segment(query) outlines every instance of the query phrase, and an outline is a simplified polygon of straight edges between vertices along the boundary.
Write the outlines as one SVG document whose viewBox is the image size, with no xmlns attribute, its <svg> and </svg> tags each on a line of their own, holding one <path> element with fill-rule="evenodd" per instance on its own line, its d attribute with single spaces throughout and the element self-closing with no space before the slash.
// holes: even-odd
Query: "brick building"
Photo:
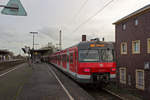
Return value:
<svg viewBox="0 0 150 100">
<path fill-rule="evenodd" d="M 115 46 L 116 50 L 116 54 L 117 62 L 118 72 L 117 76 L 119 85 L 121 87 L 125 87 L 130 89 L 135 90 L 135 92 L 141 94 L 144 100 L 150 100 L 150 5 L 148 5 L 128 15 L 114 23 L 115 25 L 116 44 Z"/>
</svg>

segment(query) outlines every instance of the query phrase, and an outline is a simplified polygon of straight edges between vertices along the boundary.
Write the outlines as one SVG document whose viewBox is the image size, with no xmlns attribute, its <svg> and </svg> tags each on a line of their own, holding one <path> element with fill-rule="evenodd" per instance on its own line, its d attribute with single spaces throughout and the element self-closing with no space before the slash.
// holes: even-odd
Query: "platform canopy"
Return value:
<svg viewBox="0 0 150 100">
<path fill-rule="evenodd" d="M 52 53 L 52 49 L 44 49 L 32 50 L 31 48 L 30 52 L 31 56 L 32 54 L 37 55 L 42 55 L 40 56 L 48 55 Z"/>
<path fill-rule="evenodd" d="M 10 53 L 9 51 L 5 50 L 0 50 L 0 55 L 6 55 Z"/>
</svg>

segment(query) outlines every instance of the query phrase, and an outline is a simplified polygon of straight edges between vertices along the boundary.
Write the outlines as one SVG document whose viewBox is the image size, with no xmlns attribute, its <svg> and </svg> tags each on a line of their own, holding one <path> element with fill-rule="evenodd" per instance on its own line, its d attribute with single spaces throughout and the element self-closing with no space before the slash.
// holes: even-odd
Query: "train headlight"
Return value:
<svg viewBox="0 0 150 100">
<path fill-rule="evenodd" d="M 84 72 L 90 72 L 90 68 L 86 68 L 85 67 Z"/>
<path fill-rule="evenodd" d="M 111 68 L 111 71 L 114 72 L 116 71 L 116 68 Z"/>
</svg>

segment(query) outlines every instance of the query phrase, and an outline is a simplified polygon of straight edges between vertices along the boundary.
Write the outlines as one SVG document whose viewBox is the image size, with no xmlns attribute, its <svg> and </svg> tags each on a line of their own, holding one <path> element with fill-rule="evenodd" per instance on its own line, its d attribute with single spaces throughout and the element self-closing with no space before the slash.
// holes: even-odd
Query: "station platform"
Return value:
<svg viewBox="0 0 150 100">
<path fill-rule="evenodd" d="M 49 70 L 48 67 L 48 65 L 44 64 L 35 64 L 31 67 L 33 67 L 32 75 L 31 78 L 29 78 L 28 82 L 24 84 L 24 85 L 21 92 L 20 91 L 19 95 L 16 100 L 69 100 L 68 96 L 67 96 L 62 88 L 58 82 Z"/>
<path fill-rule="evenodd" d="M 62 73 L 54 68 L 52 65 L 46 64 L 41 64 L 43 63 L 38 64 L 34 64 L 31 66 L 25 63 L 25 64 L 18 65 L 16 69 L 10 72 L 5 75 L 0 77 L 0 88 L 4 89 L 1 91 L 0 89 L 0 100 L 95 100 L 87 93 L 75 83 L 67 77 Z M 56 77 L 57 75 L 57 79 Z"/>
</svg>

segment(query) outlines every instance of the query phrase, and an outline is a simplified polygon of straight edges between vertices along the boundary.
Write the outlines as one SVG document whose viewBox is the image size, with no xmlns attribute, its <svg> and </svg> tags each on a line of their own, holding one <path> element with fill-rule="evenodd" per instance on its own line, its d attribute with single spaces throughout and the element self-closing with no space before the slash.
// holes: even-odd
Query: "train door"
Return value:
<svg viewBox="0 0 150 100">
<path fill-rule="evenodd" d="M 69 49 L 67 49 L 67 72 L 69 72 Z"/>
<path fill-rule="evenodd" d="M 69 54 L 69 68 L 70 66 L 69 70 L 73 72 L 74 72 L 74 54 L 72 50 Z"/>
<path fill-rule="evenodd" d="M 60 67 L 62 67 L 63 66 L 62 61 L 62 55 L 60 53 Z"/>
<path fill-rule="evenodd" d="M 60 55 L 58 55 L 58 66 L 60 66 Z"/>
<path fill-rule="evenodd" d="M 73 51 L 73 61 L 72 68 L 73 66 L 72 71 L 75 72 L 76 72 L 76 59 L 75 55 L 76 57 L 75 48 Z"/>
<path fill-rule="evenodd" d="M 58 54 L 56 55 L 57 59 L 56 62 L 57 60 L 57 66 L 58 64 Z"/>
<path fill-rule="evenodd" d="M 62 56 L 62 64 L 63 68 L 65 68 L 66 70 L 67 62 L 67 56 L 68 55 L 64 54 Z"/>
<path fill-rule="evenodd" d="M 75 65 L 74 63 L 75 69 L 75 74 L 76 72 L 75 76 L 76 78 L 77 74 L 77 66 L 78 68 L 77 63 L 77 50 L 75 48 L 75 61 L 74 59 Z"/>
<path fill-rule="evenodd" d="M 67 66 L 67 54 L 65 54 L 64 58 L 65 62 L 64 60 L 65 64 L 64 66 L 66 70 Z"/>
</svg>

